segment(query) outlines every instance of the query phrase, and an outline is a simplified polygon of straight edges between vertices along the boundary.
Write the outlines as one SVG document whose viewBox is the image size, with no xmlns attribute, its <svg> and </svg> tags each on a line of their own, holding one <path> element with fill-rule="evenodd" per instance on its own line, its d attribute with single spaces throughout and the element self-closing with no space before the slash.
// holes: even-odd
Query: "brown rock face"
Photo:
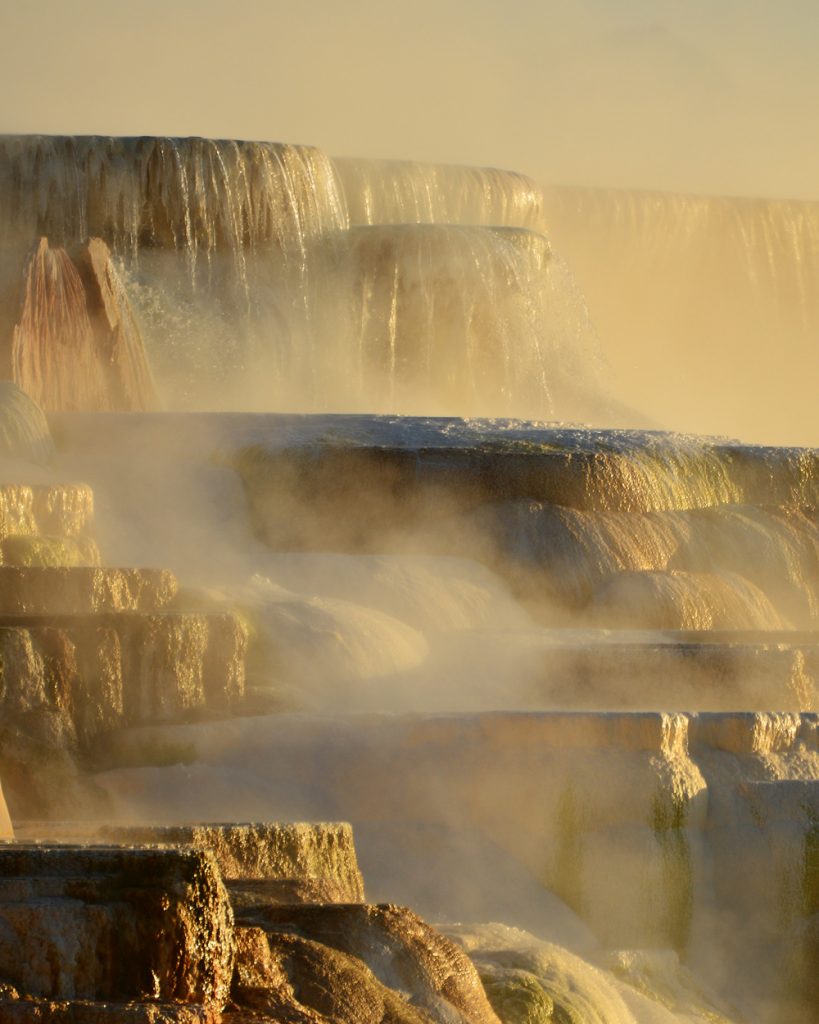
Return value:
<svg viewBox="0 0 819 1024">
<path fill-rule="evenodd" d="M 195 709 L 227 710 L 243 696 L 245 683 L 244 662 L 248 634 L 241 623 L 234 615 L 169 614 L 117 616 L 116 625 L 122 648 L 123 694 L 125 721 L 129 724 L 172 719 Z"/>
<path fill-rule="evenodd" d="M 268 933 L 271 948 L 290 951 L 286 973 L 308 970 L 319 973 L 336 969 L 334 958 L 320 950 L 328 948 L 360 962 L 384 985 L 408 994 L 411 1010 L 423 1020 L 446 1022 L 454 1019 L 472 1024 L 498 1024 L 473 964 L 459 948 L 408 909 L 389 905 L 338 904 L 325 906 L 310 905 L 270 907 L 238 916 L 239 924 L 259 927 Z M 418 1016 L 390 1018 L 386 1006 L 382 1016 L 364 1016 L 361 1020 L 418 1020 Z M 332 1017 L 337 1011 L 330 1002 L 312 1006 L 318 1011 Z M 306 940 L 310 943 L 309 956 L 296 946 Z M 341 1019 L 360 1020 L 353 1016 Z"/>
<path fill-rule="evenodd" d="M 122 1003 L 79 1000 L 48 1000 L 28 998 L 21 1000 L 0 998 L 0 1020 L 5 1024 L 213 1024 L 214 1017 L 212 1013 L 199 1006 L 156 1002 L 148 1003 Z"/>
<path fill-rule="evenodd" d="M 14 616 L 4 620 L 15 625 L 0 625 L 0 704 L 6 717 L 14 718 L 31 711 L 45 710 L 65 717 L 65 730 L 85 742 L 98 733 L 123 725 L 170 719 L 204 707 L 225 708 L 242 695 L 244 688 L 243 667 L 245 632 L 234 616 L 123 613 L 106 615 Z"/>
<path fill-rule="evenodd" d="M 381 982 L 362 960 L 331 947 L 293 934 L 265 934 L 260 929 L 239 929 L 237 964 L 233 990 L 234 1010 L 223 1017 L 224 1024 L 243 1024 L 252 1020 L 293 1024 L 393 1024 L 464 1024 L 469 1019 L 454 1013 L 450 1006 L 448 1014 L 434 1014 L 410 1003 L 401 994 Z"/>
<path fill-rule="evenodd" d="M 232 911 L 214 860 L 203 851 L 135 848 L 10 845 L 0 848 L 0 977 L 22 992 L 44 999 L 108 1001 L 154 1000 L 198 1004 L 209 1010 L 219 1010 L 227 1000 L 234 959 Z"/>
</svg>

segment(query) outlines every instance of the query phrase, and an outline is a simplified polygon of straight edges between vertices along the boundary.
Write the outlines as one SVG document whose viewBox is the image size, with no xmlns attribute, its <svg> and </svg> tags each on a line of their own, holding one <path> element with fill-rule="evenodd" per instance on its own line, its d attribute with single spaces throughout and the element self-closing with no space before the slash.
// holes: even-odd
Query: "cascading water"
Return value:
<svg viewBox="0 0 819 1024">
<path fill-rule="evenodd" d="M 108 561 L 173 568 L 182 585 L 173 608 L 189 614 L 156 657 L 173 677 L 173 636 L 201 654 L 210 642 L 201 609 L 236 607 L 229 689 L 239 687 L 236 652 L 248 638 L 246 717 L 133 727 L 96 753 L 94 784 L 113 820 L 345 817 L 353 820 L 368 883 L 379 898 L 406 900 L 442 922 L 475 960 L 502 1021 L 810 1022 L 810 943 L 816 908 L 802 877 L 811 865 L 819 700 L 819 454 L 611 425 L 624 409 L 604 394 L 602 367 L 585 301 L 552 240 L 575 233 L 577 210 L 594 227 L 588 194 L 546 189 L 510 172 L 331 159 L 308 147 L 206 140 L 11 137 L 0 140 L 1 343 L 18 383 L 46 406 L 60 451 L 50 473 L 87 480 L 96 491 L 99 538 Z M 745 264 L 696 268 L 692 276 L 744 280 L 763 304 L 770 290 L 813 322 L 804 254 L 814 234 L 803 207 L 646 199 L 607 200 L 600 207 L 645 263 L 687 264 L 711 233 L 729 237 L 717 263 L 744 245 Z M 49 447 L 38 413 L 9 385 L 3 420 L 45 458 Z M 771 967 L 753 976 L 763 943 L 744 942 L 734 922 L 751 909 L 773 948 Z M 783 897 L 763 896 L 765 850 L 775 847 Z M 747 837 L 754 872 L 737 885 L 730 861 Z M 81 273 L 84 246 L 107 268 L 92 288 Z M 606 424 L 573 428 L 546 421 L 577 416 Z M 622 272 L 613 250 L 593 257 Z M 18 286 L 33 251 L 28 296 Z M 122 664 L 150 688 L 132 655 Z M 781 821 L 772 792 L 788 794 Z"/>
<path fill-rule="evenodd" d="M 402 411 L 421 409 L 433 413 L 587 417 L 603 399 L 596 376 L 596 343 L 579 292 L 544 236 L 537 188 L 522 177 L 499 171 L 402 167 L 390 177 L 390 167 L 331 161 L 316 149 L 273 144 L 184 139 L 43 138 L 5 137 L 0 154 L 0 213 L 6 281 L 13 280 L 32 239 L 45 235 L 54 246 L 99 235 L 119 258 L 153 363 L 164 384 L 163 404 L 172 407 Z M 367 179 L 366 220 L 355 183 Z M 389 197 L 389 181 L 402 183 Z M 350 217 L 348 194 L 357 205 Z"/>
</svg>

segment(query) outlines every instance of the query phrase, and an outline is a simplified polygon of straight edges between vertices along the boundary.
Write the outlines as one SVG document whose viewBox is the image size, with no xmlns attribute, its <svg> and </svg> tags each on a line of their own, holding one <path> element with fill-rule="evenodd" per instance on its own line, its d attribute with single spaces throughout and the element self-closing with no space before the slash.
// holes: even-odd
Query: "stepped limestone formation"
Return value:
<svg viewBox="0 0 819 1024">
<path fill-rule="evenodd" d="M 7 1021 L 164 1021 L 187 1022 L 270 1020 L 387 1020 L 419 1024 L 457 1020 L 477 1024 L 498 1024 L 472 964 L 459 947 L 403 907 L 363 904 L 364 894 L 350 828 L 343 825 L 242 825 L 172 828 L 84 829 L 75 823 L 74 838 L 117 840 L 120 846 L 17 842 L 0 847 L 0 968 L 5 982 L 0 993 L 0 1016 Z M 30 834 L 59 827 L 31 823 L 20 831 Z"/>
<path fill-rule="evenodd" d="M 549 229 L 592 201 L 501 171 L 331 159 L 312 147 L 224 140 L 0 137 L 0 421 L 0 785 L 0 1022 L 232 1024 L 815 1024 L 819 967 L 819 452 L 650 430 L 607 393 L 591 315 Z M 729 267 L 762 302 L 798 292 L 806 328 L 814 307 L 804 294 L 815 211 L 776 203 L 763 209 L 726 200 L 707 207 L 747 247 L 745 268 Z"/>
</svg>

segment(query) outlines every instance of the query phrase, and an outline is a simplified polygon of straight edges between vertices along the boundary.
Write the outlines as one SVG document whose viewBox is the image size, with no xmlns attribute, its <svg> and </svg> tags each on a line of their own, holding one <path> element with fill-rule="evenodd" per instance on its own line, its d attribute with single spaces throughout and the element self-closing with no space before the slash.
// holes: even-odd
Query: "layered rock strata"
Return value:
<svg viewBox="0 0 819 1024">
<path fill-rule="evenodd" d="M 240 620 L 229 612 L 200 610 L 185 612 L 174 605 L 178 584 L 168 570 L 103 568 L 93 537 L 93 494 L 86 485 L 24 485 L 0 484 L 0 768 L 13 817 L 64 814 L 65 800 L 79 800 L 78 809 L 92 810 L 97 798 L 83 768 L 93 739 L 148 721 L 173 720 L 200 714 L 224 714 L 242 702 L 245 687 L 244 660 L 248 634 Z"/>
<path fill-rule="evenodd" d="M 352 828 L 348 823 L 280 823 L 167 825 L 97 825 L 93 823 L 39 822 L 17 823 L 16 833 L 19 838 L 81 842 L 111 842 L 129 845 L 184 845 L 206 850 L 213 855 L 234 901 L 250 905 L 287 902 L 354 903 L 364 901 L 364 882 L 358 866 Z"/>
</svg>

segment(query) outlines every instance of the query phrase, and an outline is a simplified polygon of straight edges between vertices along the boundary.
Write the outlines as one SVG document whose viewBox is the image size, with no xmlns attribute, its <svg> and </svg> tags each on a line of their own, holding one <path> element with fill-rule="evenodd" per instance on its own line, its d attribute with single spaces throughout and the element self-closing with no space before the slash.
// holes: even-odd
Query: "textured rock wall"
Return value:
<svg viewBox="0 0 819 1024">
<path fill-rule="evenodd" d="M 47 999 L 124 1000 L 174 1000 L 219 1010 L 227 1000 L 233 967 L 233 914 L 214 860 L 203 851 L 104 847 L 79 848 L 14 844 L 0 849 L 0 978 L 25 993 Z"/>
<path fill-rule="evenodd" d="M 273 824 L 187 825 L 171 826 L 108 826 L 94 832 L 102 840 L 130 843 L 186 844 L 212 852 L 225 879 L 231 881 L 292 881 L 324 883 L 331 886 L 337 901 L 360 902 L 364 900 L 364 883 L 358 866 L 351 825 L 343 823 L 277 823 Z"/>
<path fill-rule="evenodd" d="M 166 570 L 144 569 L 120 569 L 93 567 L 26 567 L 3 565 L 0 569 L 0 616 L 90 614 L 129 611 L 153 612 L 167 606 L 177 593 L 177 583 L 173 574 Z"/>
<path fill-rule="evenodd" d="M 351 905 L 270 907 L 239 919 L 241 924 L 262 930 L 266 936 L 271 960 L 282 969 L 301 1000 L 318 1012 L 347 1021 L 372 1020 L 467 1022 L 474 1024 L 499 1024 L 488 1002 L 474 966 L 459 948 L 409 910 L 395 905 Z M 406 1002 L 403 1008 L 385 995 L 385 988 L 403 993 Z M 240 967 L 240 984 L 247 988 L 247 967 Z M 257 933 L 250 937 L 264 947 Z"/>
<path fill-rule="evenodd" d="M 4 538 L 15 535 L 52 535 L 66 537 L 75 537 L 87 534 L 91 527 L 93 516 L 93 493 L 86 484 L 46 485 L 1 484 L 0 489 L 0 537 Z"/>
</svg>

